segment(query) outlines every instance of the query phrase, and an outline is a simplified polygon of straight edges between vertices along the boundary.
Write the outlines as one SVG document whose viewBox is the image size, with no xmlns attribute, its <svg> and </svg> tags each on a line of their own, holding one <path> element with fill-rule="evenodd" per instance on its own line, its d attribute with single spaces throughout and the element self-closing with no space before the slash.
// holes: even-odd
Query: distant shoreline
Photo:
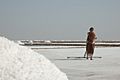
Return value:
<svg viewBox="0 0 120 80">
<path fill-rule="evenodd" d="M 19 44 L 25 46 L 72 46 L 81 47 L 85 47 L 86 45 L 86 41 L 82 40 L 84 41 L 80 40 L 21 40 L 17 41 L 18 43 Z M 96 41 L 95 46 L 98 47 L 120 47 L 120 41 L 116 40 L 102 40 L 100 41 Z"/>
</svg>

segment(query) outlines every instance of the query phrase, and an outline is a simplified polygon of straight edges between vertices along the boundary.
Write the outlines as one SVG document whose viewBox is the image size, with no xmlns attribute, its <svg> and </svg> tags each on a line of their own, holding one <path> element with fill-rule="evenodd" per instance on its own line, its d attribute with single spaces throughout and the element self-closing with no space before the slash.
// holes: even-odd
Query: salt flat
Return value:
<svg viewBox="0 0 120 80">
<path fill-rule="evenodd" d="M 52 61 L 52 62 L 56 64 L 58 68 L 59 68 L 64 72 L 66 73 L 69 79 L 70 80 L 119 80 L 120 78 L 120 61 L 119 63 L 120 59 L 120 47 L 105 47 L 107 48 L 103 47 L 105 48 L 95 48 L 95 52 L 94 56 L 100 56 L 103 58 L 93 58 L 93 60 L 87 60 L 83 58 L 82 58 L 78 60 L 67 60 L 66 57 L 71 56 L 83 56 L 85 51 L 85 48 L 76 48 L 60 49 L 32 49 L 39 53 L 42 54 Z"/>
</svg>

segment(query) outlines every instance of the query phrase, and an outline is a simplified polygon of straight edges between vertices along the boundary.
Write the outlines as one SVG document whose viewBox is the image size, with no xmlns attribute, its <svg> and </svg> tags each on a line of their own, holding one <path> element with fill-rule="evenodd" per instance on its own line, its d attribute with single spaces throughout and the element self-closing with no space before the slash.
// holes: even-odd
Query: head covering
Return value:
<svg viewBox="0 0 120 80">
<path fill-rule="evenodd" d="M 92 27 L 90 27 L 89 31 L 93 31 L 95 29 Z"/>
</svg>

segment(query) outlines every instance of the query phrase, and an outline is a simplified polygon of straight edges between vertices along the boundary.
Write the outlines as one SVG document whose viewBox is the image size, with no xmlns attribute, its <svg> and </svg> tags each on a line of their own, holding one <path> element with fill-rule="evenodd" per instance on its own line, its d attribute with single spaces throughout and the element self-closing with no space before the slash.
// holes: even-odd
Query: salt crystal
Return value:
<svg viewBox="0 0 120 80">
<path fill-rule="evenodd" d="M 44 56 L 39 54 L 28 48 L 23 46 L 21 46 L 18 44 L 14 43 L 14 41 L 11 41 L 4 37 L 0 37 L 0 80 L 68 80 L 68 79 L 65 73 L 61 72 L 54 64 L 45 57 Z"/>
</svg>

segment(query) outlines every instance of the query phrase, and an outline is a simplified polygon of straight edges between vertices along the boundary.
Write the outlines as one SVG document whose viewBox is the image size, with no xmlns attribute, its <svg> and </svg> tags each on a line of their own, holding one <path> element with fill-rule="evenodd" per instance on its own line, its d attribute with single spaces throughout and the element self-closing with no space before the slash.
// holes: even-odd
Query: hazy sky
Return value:
<svg viewBox="0 0 120 80">
<path fill-rule="evenodd" d="M 82 40 L 86 39 L 86 35 L 90 26 L 95 26 L 95 31 L 99 40 L 120 40 L 120 0 L 0 0 L 0 35 L 3 35 L 10 39 L 29 39 L 54 40 Z"/>
</svg>

